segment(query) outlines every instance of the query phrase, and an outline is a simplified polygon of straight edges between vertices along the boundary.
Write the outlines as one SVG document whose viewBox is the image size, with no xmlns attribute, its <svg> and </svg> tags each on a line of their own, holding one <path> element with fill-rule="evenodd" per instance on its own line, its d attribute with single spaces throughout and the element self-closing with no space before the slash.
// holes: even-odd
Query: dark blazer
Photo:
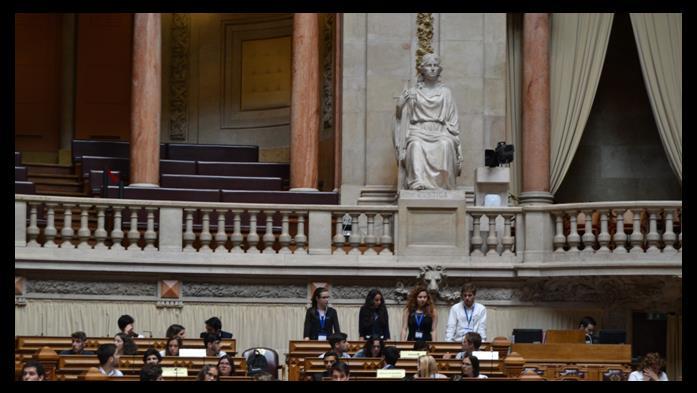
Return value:
<svg viewBox="0 0 697 393">
<path fill-rule="evenodd" d="M 224 331 L 221 330 L 218 334 L 221 339 L 229 339 L 233 338 L 233 337 L 232 333 Z M 204 338 L 208 333 L 209 332 L 201 332 L 200 334 L 200 338 Z"/>
<path fill-rule="evenodd" d="M 379 333 L 377 338 L 382 335 L 385 340 L 390 339 L 390 335 L 387 310 L 385 309 L 379 316 L 377 320 L 374 320 L 373 313 L 373 308 L 364 305 L 360 307 L 359 316 L 359 336 L 364 337 L 369 336 L 373 336 L 373 330 L 374 324 L 377 324 L 376 329 Z"/>
<path fill-rule="evenodd" d="M 90 355 L 94 356 L 95 354 L 94 352 L 85 350 L 79 353 L 74 353 L 71 348 L 68 350 L 64 350 L 59 353 L 61 355 Z"/>
<path fill-rule="evenodd" d="M 312 340 L 317 340 L 320 329 L 320 322 L 319 313 L 312 307 L 307 310 L 304 325 L 304 329 L 303 338 L 308 337 Z M 332 307 L 328 307 L 325 316 L 325 331 L 328 336 L 334 333 L 340 333 L 340 329 L 337 312 Z"/>
</svg>

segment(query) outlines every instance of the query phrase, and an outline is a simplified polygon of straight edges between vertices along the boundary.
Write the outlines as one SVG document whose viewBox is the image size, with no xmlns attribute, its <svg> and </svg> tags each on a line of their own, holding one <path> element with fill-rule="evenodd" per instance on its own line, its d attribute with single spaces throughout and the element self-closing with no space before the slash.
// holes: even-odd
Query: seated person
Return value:
<svg viewBox="0 0 697 393">
<path fill-rule="evenodd" d="M 207 334 L 214 334 L 218 335 L 221 339 L 226 338 L 233 338 L 232 333 L 228 332 L 222 330 L 222 324 L 221 320 L 217 317 L 212 317 L 205 321 L 205 330 L 207 331 L 201 333 L 200 336 L 202 339 Z"/>
<path fill-rule="evenodd" d="M 162 368 L 157 364 L 145 364 L 143 368 L 141 369 L 140 374 L 140 382 L 147 381 L 163 381 L 162 372 Z"/>
<path fill-rule="evenodd" d="M 179 356 L 179 350 L 182 346 L 182 339 L 178 336 L 174 336 L 169 338 L 168 338 L 165 349 L 166 350 L 160 351 L 160 355 L 164 357 L 165 356 Z"/>
<path fill-rule="evenodd" d="M 466 353 L 471 353 L 475 351 L 479 351 L 481 344 L 481 337 L 479 333 L 473 332 L 468 332 L 463 339 L 462 346 L 462 351 L 457 353 L 455 359 L 462 359 Z M 443 359 L 451 359 L 451 353 L 447 353 L 443 355 Z"/>
<path fill-rule="evenodd" d="M 231 356 L 227 354 L 219 358 L 217 366 L 220 376 L 230 376 L 234 375 L 235 371 L 235 367 L 234 362 Z"/>
<path fill-rule="evenodd" d="M 137 346 L 134 341 L 132 337 L 124 333 L 117 333 L 114 339 L 114 344 L 116 348 L 116 356 L 118 357 L 124 355 L 133 355 L 137 354 Z"/>
<path fill-rule="evenodd" d="M 267 372 L 263 371 L 255 374 L 254 373 L 253 379 L 256 381 L 273 381 L 274 379 L 273 375 Z"/>
<path fill-rule="evenodd" d="M 184 340 L 185 337 L 186 330 L 182 325 L 176 324 L 172 324 L 167 329 L 165 337 L 170 337 L 177 336 Z"/>
<path fill-rule="evenodd" d="M 383 356 L 384 341 L 380 339 L 370 339 L 365 342 L 364 347 L 355 354 L 353 358 L 362 358 L 369 357 L 378 358 Z"/>
<path fill-rule="evenodd" d="M 328 340 L 331 350 L 337 354 L 339 358 L 350 358 L 351 356 L 347 353 L 348 349 L 347 336 L 345 333 L 335 333 L 329 336 Z M 321 358 L 325 355 L 323 354 L 319 356 Z"/>
<path fill-rule="evenodd" d="M 647 354 L 642 358 L 636 371 L 629 374 L 628 381 L 669 381 L 667 374 L 661 370 L 664 365 L 664 360 L 660 358 L 659 354 L 655 352 Z"/>
<path fill-rule="evenodd" d="M 226 352 L 220 350 L 220 344 L 221 339 L 217 334 L 209 333 L 204 337 L 203 341 L 206 348 L 206 356 L 217 357 L 221 357 L 226 355 Z"/>
<path fill-rule="evenodd" d="M 382 369 L 395 369 L 397 360 L 400 358 L 400 351 L 397 347 L 393 346 L 389 346 L 384 348 L 383 352 L 385 365 Z"/>
<path fill-rule="evenodd" d="M 94 355 L 94 352 L 84 350 L 86 343 L 87 338 L 85 333 L 81 331 L 78 331 L 71 334 L 71 344 L 72 348 L 68 350 L 61 351 L 59 355 Z"/>
<path fill-rule="evenodd" d="M 414 378 L 434 378 L 438 379 L 447 378 L 445 375 L 438 373 L 437 363 L 433 357 L 429 355 L 423 355 L 418 358 L 417 365 L 417 372 L 414 376 Z"/>
<path fill-rule="evenodd" d="M 350 370 L 348 364 L 343 362 L 336 362 L 331 368 L 331 373 L 332 381 L 349 381 Z"/>
<path fill-rule="evenodd" d="M 99 370 L 103 375 L 110 376 L 116 376 L 120 377 L 124 375 L 117 369 L 118 365 L 118 359 L 116 355 L 116 346 L 113 344 L 103 344 L 98 347 L 97 351 L 97 355 L 100 365 Z"/>
<path fill-rule="evenodd" d="M 323 378 L 332 376 L 332 367 L 336 362 L 339 356 L 335 352 L 330 351 L 323 354 L 319 357 L 323 358 L 326 371 L 319 373 L 314 373 L 311 380 L 317 381 L 321 381 Z"/>
<path fill-rule="evenodd" d="M 147 349 L 143 356 L 143 363 L 147 365 L 148 364 L 152 364 L 157 365 L 161 362 L 162 358 L 160 354 L 156 349 L 151 347 Z"/>
<path fill-rule="evenodd" d="M 45 379 L 46 375 L 43 365 L 39 361 L 35 360 L 29 360 L 23 365 L 21 374 L 22 376 L 22 381 L 42 381 Z"/>
<path fill-rule="evenodd" d="M 462 359 L 461 374 L 454 377 L 453 378 L 454 381 L 463 380 L 463 378 L 477 378 L 484 379 L 488 378 L 486 375 L 480 374 L 480 366 L 479 361 L 477 357 L 470 354 L 471 353 L 466 353 Z"/>
<path fill-rule="evenodd" d="M 593 335 L 596 324 L 596 322 L 591 316 L 586 316 L 580 321 L 579 325 L 579 329 L 584 331 L 585 335 L 585 342 L 588 344 L 592 344 L 593 340 Z"/>
<path fill-rule="evenodd" d="M 208 364 L 202 367 L 197 376 L 197 381 L 220 381 L 219 375 L 219 371 L 216 366 Z"/>
<path fill-rule="evenodd" d="M 121 333 L 123 333 L 133 338 L 143 338 L 144 336 L 139 334 L 134 331 L 134 327 L 135 321 L 132 316 L 126 314 L 119 317 L 117 323 L 119 327 Z"/>
</svg>

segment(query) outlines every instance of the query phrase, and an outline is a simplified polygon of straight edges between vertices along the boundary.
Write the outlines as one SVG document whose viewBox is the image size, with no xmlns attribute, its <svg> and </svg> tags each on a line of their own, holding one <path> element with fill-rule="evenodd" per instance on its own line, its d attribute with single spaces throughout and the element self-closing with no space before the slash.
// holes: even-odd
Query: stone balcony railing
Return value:
<svg viewBox="0 0 697 393">
<path fill-rule="evenodd" d="M 682 274 L 682 201 L 613 202 L 492 208 L 466 206 L 465 211 L 464 252 L 458 255 L 420 257 L 401 252 L 397 239 L 400 231 L 410 231 L 406 224 L 401 227 L 397 206 L 278 205 L 155 201 L 15 195 L 15 269 L 171 272 L 303 275 L 311 274 L 378 275 L 411 274 L 416 265 L 443 265 L 454 275 L 524 276 L 583 274 Z M 439 239 L 428 239 L 437 247 Z M 353 226 L 345 226 L 348 216 Z M 422 228 L 412 233 L 425 233 Z"/>
</svg>

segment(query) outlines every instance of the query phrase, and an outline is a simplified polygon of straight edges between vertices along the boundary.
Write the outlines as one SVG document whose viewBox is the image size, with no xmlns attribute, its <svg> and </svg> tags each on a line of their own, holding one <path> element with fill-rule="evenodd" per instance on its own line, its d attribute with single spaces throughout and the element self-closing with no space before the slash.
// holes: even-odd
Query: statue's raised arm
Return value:
<svg viewBox="0 0 697 393">
<path fill-rule="evenodd" d="M 419 67 L 419 77 L 416 87 L 405 89 L 399 97 L 396 108 L 394 138 L 398 162 L 400 170 L 399 188 L 416 190 L 433 189 L 455 189 L 455 177 L 460 174 L 462 158 L 459 136 L 459 125 L 457 111 L 451 91 L 440 82 L 439 77 L 442 70 L 439 57 L 433 54 L 428 54 L 423 57 Z"/>
</svg>

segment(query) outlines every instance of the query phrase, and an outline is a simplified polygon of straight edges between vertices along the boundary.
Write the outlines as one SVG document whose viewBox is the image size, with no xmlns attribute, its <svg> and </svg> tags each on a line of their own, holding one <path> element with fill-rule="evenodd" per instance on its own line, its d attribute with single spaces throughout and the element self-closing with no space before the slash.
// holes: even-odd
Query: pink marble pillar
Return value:
<svg viewBox="0 0 697 393">
<path fill-rule="evenodd" d="M 522 92 L 523 108 L 522 121 L 523 125 L 522 150 L 523 180 L 522 184 L 521 203 L 552 203 L 552 196 L 549 192 L 550 188 L 550 65 L 549 55 L 550 35 L 550 15 L 546 13 L 525 13 L 523 19 L 523 73 Z"/>
<path fill-rule="evenodd" d="M 305 191 L 312 190 L 317 191 L 318 181 L 319 138 L 320 116 L 320 81 L 319 58 L 319 19 L 317 13 L 294 13 L 293 36 L 291 118 L 290 163 L 290 185 L 291 191 Z"/>
<path fill-rule="evenodd" d="M 157 186 L 159 182 L 161 95 L 161 17 L 159 13 L 135 13 L 134 18 L 131 118 L 130 159 L 130 186 Z"/>
</svg>

